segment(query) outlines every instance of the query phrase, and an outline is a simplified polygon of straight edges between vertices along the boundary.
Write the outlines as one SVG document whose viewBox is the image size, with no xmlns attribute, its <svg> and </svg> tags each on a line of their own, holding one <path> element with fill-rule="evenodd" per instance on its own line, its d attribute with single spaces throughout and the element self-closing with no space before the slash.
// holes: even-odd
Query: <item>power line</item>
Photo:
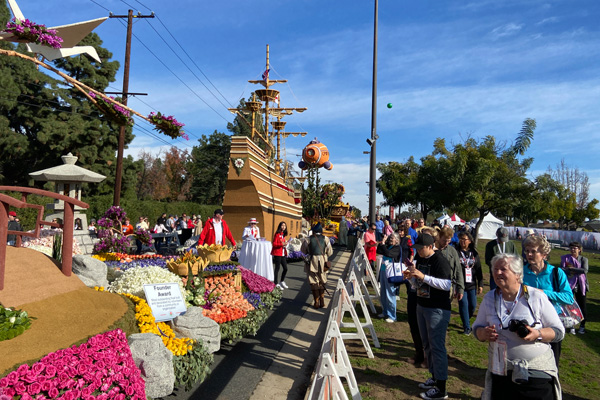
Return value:
<svg viewBox="0 0 600 400">
<path fill-rule="evenodd" d="M 111 11 L 99 3 L 94 0 L 89 0 L 92 2 L 105 10 L 109 12 Z"/>
<path fill-rule="evenodd" d="M 212 110 L 225 121 L 230 122 L 224 117 L 207 102 L 195 91 L 185 82 L 156 55 L 136 34 L 132 34 L 159 62 L 174 76 L 186 87 L 200 100 L 208 107 Z"/>
</svg>

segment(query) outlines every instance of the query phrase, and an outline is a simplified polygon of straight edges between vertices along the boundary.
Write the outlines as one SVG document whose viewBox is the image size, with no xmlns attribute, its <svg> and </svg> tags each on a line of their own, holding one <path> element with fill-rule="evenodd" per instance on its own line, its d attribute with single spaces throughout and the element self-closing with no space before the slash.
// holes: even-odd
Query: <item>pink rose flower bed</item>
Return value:
<svg viewBox="0 0 600 400">
<path fill-rule="evenodd" d="M 275 289 L 275 284 L 269 280 L 241 266 L 238 266 L 242 274 L 242 278 L 244 283 L 248 288 L 252 292 L 258 293 L 271 292 Z"/>
<path fill-rule="evenodd" d="M 22 400 L 37 399 L 140 399 L 145 400 L 145 383 L 132 357 L 125 333 L 119 329 L 94 336 L 82 345 L 60 350 L 49 354 L 31 366 L 23 364 L 0 380 L 0 400 L 17 398 Z"/>
</svg>

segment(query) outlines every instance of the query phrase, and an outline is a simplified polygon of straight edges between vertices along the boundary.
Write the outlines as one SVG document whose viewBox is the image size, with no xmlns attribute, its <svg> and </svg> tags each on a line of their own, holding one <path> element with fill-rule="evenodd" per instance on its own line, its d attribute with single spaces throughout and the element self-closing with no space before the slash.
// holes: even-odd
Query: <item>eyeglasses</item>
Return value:
<svg viewBox="0 0 600 400">
<path fill-rule="evenodd" d="M 541 253 L 541 251 L 536 249 L 537 250 L 526 250 L 523 252 L 527 255 L 531 255 L 530 254 L 532 255 L 537 253 Z"/>
</svg>

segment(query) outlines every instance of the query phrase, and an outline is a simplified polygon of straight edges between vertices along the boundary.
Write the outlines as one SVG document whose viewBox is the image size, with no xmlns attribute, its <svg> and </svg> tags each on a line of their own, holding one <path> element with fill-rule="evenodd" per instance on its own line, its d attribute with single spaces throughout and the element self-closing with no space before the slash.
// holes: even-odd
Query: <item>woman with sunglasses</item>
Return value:
<svg viewBox="0 0 600 400">
<path fill-rule="evenodd" d="M 567 275 L 569 283 L 575 298 L 582 312 L 583 318 L 577 333 L 581 334 L 585 334 L 585 325 L 587 316 L 586 309 L 586 294 L 589 289 L 589 285 L 587 280 L 587 276 L 589 268 L 587 258 L 581 255 L 582 249 L 582 245 L 578 242 L 574 241 L 569 244 L 570 254 L 561 256 L 561 267 Z M 570 333 L 575 335 L 575 329 L 571 328 Z"/>
<path fill-rule="evenodd" d="M 562 398 L 558 374 L 558 370 L 550 344 L 562 340 L 564 336 L 564 328 L 551 302 L 542 292 L 523 283 L 523 264 L 520 256 L 508 253 L 500 253 L 491 260 L 493 276 L 498 288 L 487 293 L 482 302 L 473 329 L 474 336 L 481 341 L 488 341 L 488 367 L 482 399 L 531 399 L 556 400 Z"/>
</svg>

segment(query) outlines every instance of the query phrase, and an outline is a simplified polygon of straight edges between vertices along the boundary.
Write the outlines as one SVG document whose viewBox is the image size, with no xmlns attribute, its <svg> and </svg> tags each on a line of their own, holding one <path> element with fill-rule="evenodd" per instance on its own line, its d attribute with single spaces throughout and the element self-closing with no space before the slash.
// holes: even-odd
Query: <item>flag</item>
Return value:
<svg viewBox="0 0 600 400">
<path fill-rule="evenodd" d="M 262 75 L 262 79 L 266 81 L 268 80 L 269 74 L 270 69 L 266 69 L 264 73 Z"/>
<path fill-rule="evenodd" d="M 280 98 L 279 94 L 277 94 L 274 100 L 274 104 L 275 102 L 279 107 L 280 103 Z"/>
</svg>

